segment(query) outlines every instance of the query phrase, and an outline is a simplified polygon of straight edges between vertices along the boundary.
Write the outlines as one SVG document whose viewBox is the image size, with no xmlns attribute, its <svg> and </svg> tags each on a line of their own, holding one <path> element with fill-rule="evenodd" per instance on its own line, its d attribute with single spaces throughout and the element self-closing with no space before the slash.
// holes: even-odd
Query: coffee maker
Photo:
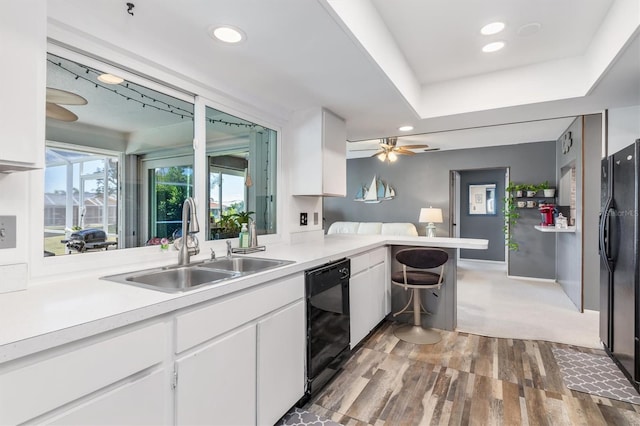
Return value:
<svg viewBox="0 0 640 426">
<path fill-rule="evenodd" d="M 541 214 L 542 219 L 541 226 L 554 226 L 554 215 L 556 210 L 554 204 L 539 204 L 539 210 Z"/>
</svg>

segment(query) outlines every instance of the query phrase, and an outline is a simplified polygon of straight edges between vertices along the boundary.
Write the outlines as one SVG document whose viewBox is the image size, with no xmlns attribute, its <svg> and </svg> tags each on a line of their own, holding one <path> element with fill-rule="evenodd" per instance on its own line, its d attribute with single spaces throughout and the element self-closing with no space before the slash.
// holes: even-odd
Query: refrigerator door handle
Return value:
<svg viewBox="0 0 640 426">
<path fill-rule="evenodd" d="M 600 219 L 599 234 L 600 254 L 607 268 L 608 272 L 612 272 L 612 262 L 613 260 L 609 252 L 609 243 L 610 231 L 609 227 L 610 223 L 610 217 L 614 214 L 615 210 L 611 206 L 611 201 L 612 200 L 608 199 L 605 204 L 604 209 L 604 213 Z"/>
</svg>

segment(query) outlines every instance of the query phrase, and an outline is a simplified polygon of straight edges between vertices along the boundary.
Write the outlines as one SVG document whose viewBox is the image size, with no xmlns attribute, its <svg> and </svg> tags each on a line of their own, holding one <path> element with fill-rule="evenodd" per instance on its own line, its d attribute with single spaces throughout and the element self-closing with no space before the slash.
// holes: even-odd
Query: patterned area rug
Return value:
<svg viewBox="0 0 640 426">
<path fill-rule="evenodd" d="M 561 372 L 567 388 L 599 396 L 636 404 L 640 404 L 640 396 L 614 362 L 607 356 L 579 352 L 574 350 L 554 348 L 552 350 Z"/>
<path fill-rule="evenodd" d="M 288 412 L 275 426 L 341 426 L 340 424 L 307 411 L 299 408 L 294 408 Z"/>
</svg>

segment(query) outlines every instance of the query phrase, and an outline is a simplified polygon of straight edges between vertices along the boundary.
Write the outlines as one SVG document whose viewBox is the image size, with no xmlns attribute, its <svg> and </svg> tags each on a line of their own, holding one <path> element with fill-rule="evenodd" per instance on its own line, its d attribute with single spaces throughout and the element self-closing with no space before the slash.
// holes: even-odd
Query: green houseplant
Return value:
<svg viewBox="0 0 640 426">
<path fill-rule="evenodd" d="M 518 243 L 513 240 L 512 229 L 515 225 L 520 215 L 517 208 L 517 203 L 518 191 L 522 196 L 522 191 L 525 190 L 526 185 L 510 183 L 505 189 L 506 195 L 503 199 L 503 206 L 502 210 L 504 217 L 504 224 L 503 229 L 505 236 L 505 243 L 509 249 L 515 251 L 519 248 Z"/>
</svg>

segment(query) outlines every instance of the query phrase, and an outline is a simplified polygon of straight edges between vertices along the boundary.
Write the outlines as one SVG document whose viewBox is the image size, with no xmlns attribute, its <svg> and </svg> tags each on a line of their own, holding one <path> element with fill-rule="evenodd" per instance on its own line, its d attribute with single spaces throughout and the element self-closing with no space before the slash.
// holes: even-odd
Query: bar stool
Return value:
<svg viewBox="0 0 640 426">
<path fill-rule="evenodd" d="M 405 290 L 412 289 L 408 303 L 403 309 L 393 314 L 394 317 L 405 312 L 414 314 L 413 324 L 404 325 L 395 329 L 394 335 L 404 341 L 417 344 L 433 344 L 441 341 L 441 334 L 431 329 L 426 329 L 421 326 L 421 312 L 430 314 L 422 305 L 420 297 L 420 290 L 433 289 L 438 289 L 444 284 L 444 268 L 448 258 L 448 254 L 445 250 L 434 248 L 407 248 L 397 252 L 395 258 L 402 266 L 402 270 L 393 273 L 391 279 L 393 284 L 403 287 Z M 438 273 L 427 270 L 441 267 Z M 413 311 L 407 310 L 413 301 Z"/>
</svg>

